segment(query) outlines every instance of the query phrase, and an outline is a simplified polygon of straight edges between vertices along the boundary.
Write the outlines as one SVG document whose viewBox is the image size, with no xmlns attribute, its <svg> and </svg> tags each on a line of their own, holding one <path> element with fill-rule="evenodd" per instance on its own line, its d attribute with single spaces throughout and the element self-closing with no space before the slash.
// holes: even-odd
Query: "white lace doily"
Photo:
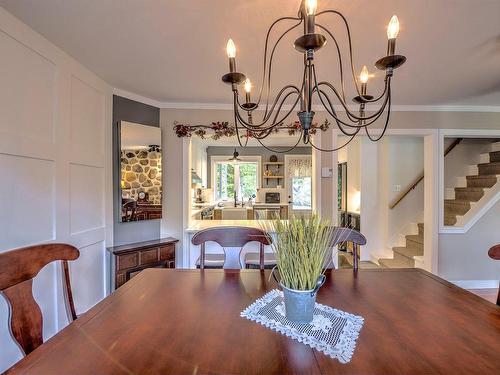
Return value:
<svg viewBox="0 0 500 375">
<path fill-rule="evenodd" d="M 347 363 L 351 360 L 359 333 L 363 325 L 364 318 L 317 303 L 315 305 L 313 321 L 307 324 L 297 324 L 286 319 L 282 292 L 275 289 L 263 296 L 242 312 L 241 316 L 261 324 L 318 350 L 333 358 L 337 359 L 342 363 Z"/>
</svg>

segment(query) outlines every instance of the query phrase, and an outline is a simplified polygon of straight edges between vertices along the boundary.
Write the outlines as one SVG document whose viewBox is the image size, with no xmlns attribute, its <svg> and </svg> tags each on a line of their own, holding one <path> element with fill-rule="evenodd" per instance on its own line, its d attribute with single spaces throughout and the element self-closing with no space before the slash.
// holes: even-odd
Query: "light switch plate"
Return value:
<svg viewBox="0 0 500 375">
<path fill-rule="evenodd" d="M 325 178 L 329 178 L 333 177 L 333 169 L 328 167 L 323 167 L 322 170 L 321 176 Z"/>
<path fill-rule="evenodd" d="M 401 185 L 393 185 L 393 192 L 400 192 L 401 190 Z"/>
</svg>

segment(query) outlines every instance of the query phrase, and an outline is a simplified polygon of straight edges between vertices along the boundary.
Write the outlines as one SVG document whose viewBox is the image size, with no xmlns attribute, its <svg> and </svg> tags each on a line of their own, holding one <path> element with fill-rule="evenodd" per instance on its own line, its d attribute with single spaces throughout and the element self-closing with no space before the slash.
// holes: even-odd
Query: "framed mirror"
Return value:
<svg viewBox="0 0 500 375">
<path fill-rule="evenodd" d="M 162 163 L 161 128 L 122 121 L 120 125 L 120 157 L 121 173 L 120 177 L 121 211 L 120 217 L 122 222 L 159 219 L 162 217 Z"/>
</svg>

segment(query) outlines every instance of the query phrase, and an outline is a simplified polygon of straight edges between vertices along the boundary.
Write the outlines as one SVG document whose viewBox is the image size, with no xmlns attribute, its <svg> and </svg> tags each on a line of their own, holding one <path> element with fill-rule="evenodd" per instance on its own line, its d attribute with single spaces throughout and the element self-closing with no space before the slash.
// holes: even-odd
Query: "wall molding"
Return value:
<svg viewBox="0 0 500 375">
<path fill-rule="evenodd" d="M 197 102 L 179 102 L 161 101 L 147 97 L 117 88 L 113 88 L 113 93 L 117 95 L 162 109 L 207 110 L 222 110 L 233 111 L 233 104 L 229 103 Z M 394 105 L 390 108 L 392 112 L 467 112 L 490 113 L 500 113 L 500 106 L 483 105 Z M 317 112 L 327 112 L 321 105 L 313 105 L 313 110 Z M 339 112 L 345 112 L 344 106 L 338 105 L 334 105 L 335 110 Z M 367 105 L 367 111 L 376 111 L 379 107 L 371 105 Z M 349 110 L 357 111 L 358 107 L 354 105 L 348 105 Z M 291 105 L 283 105 L 282 110 L 291 110 Z"/>
<path fill-rule="evenodd" d="M 499 281 L 497 280 L 449 280 L 449 283 L 450 282 L 461 288 L 466 289 L 495 289 L 499 287 Z"/>
<path fill-rule="evenodd" d="M 113 88 L 113 94 L 122 97 L 132 100 L 136 101 L 159 108 L 163 108 L 161 102 L 153 99 L 136 94 L 128 91 L 116 88 Z"/>
</svg>

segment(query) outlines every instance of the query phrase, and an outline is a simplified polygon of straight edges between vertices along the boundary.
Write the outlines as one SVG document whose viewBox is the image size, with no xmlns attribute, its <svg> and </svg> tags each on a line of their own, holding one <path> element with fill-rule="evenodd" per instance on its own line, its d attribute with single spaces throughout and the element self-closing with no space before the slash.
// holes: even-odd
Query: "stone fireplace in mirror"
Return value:
<svg viewBox="0 0 500 375">
<path fill-rule="evenodd" d="M 120 179 L 121 203 L 121 213 L 120 217 L 122 222 L 159 219 L 162 217 L 162 165 L 161 132 L 160 128 L 123 121 L 120 124 L 120 155 L 121 175 Z"/>
</svg>

